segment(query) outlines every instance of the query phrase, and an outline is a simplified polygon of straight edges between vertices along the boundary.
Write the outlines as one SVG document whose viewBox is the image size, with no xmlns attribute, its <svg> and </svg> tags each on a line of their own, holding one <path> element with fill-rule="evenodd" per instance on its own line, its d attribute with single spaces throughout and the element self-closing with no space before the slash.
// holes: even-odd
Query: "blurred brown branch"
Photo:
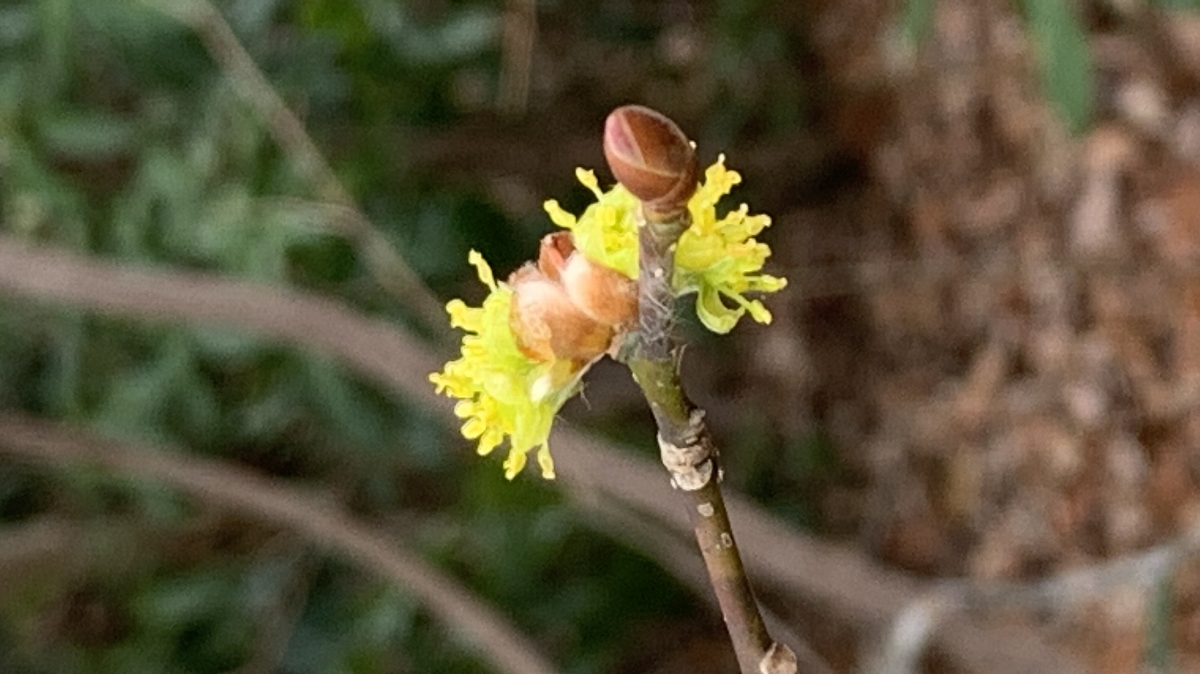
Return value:
<svg viewBox="0 0 1200 674">
<path fill-rule="evenodd" d="M 312 544 L 330 550 L 412 593 L 441 620 L 459 630 L 499 668 L 512 674 L 552 674 L 557 670 L 538 653 L 537 647 L 493 610 L 479 601 L 454 581 L 343 512 L 283 483 L 226 463 L 196 457 L 165 447 L 141 447 L 99 438 L 85 432 L 13 414 L 0 415 L 0 452 L 20 459 L 62 467 L 84 465 L 99 466 L 123 475 L 158 481 L 185 492 L 202 503 L 227 508 L 299 535 Z"/>
<path fill-rule="evenodd" d="M 1181 562 L 1200 553 L 1200 528 L 1185 533 L 1172 541 L 1129 555 L 1043 578 L 1024 582 L 994 582 L 950 581 L 942 583 L 901 611 L 892 624 L 873 665 L 864 670 L 874 674 L 910 674 L 919 670 L 917 665 L 930 639 L 948 618 L 966 613 L 984 617 L 990 612 L 1015 609 L 1036 611 L 1042 614 L 1055 615 L 1077 608 L 1083 603 L 1109 595 L 1122 587 L 1132 587 L 1143 593 L 1150 592 L 1167 580 Z"/>
<path fill-rule="evenodd" d="M 202 516 L 194 518 L 188 525 L 171 529 L 128 516 L 75 520 L 59 515 L 46 515 L 0 527 L 0 602 L 13 600 L 21 587 L 35 579 L 53 584 L 88 575 L 101 567 L 108 573 L 119 573 L 157 556 L 160 551 L 178 547 L 188 538 L 213 528 L 213 518 Z"/>
<path fill-rule="evenodd" d="M 30 247 L 0 235 L 0 294 L 64 303 L 93 310 L 147 320 L 232 326 L 329 354 L 385 388 L 438 413 L 440 420 L 456 427 L 459 422 L 449 407 L 436 397 L 425 376 L 441 366 L 440 357 L 383 321 L 366 317 L 332 300 L 281 288 L 272 288 L 195 273 L 133 270 L 55 250 Z M 744 546 L 756 552 L 745 563 L 765 584 L 794 598 L 788 608 L 802 605 L 826 621 L 835 620 L 866 629 L 878 629 L 923 592 L 917 581 L 881 568 L 860 553 L 799 534 L 732 491 L 725 499 Z M 604 495 L 634 510 L 647 513 L 680 532 L 691 533 L 687 515 L 664 486 L 661 467 L 559 423 L 552 438 L 559 478 L 570 488 Z M 1080 670 L 1029 629 L 986 627 L 970 619 L 958 620 L 938 632 L 934 641 L 958 668 L 982 674 L 1019 674 L 1033 671 L 1076 672 Z"/>
<path fill-rule="evenodd" d="M 537 35 L 536 0 L 508 0 L 505 12 L 502 45 L 502 63 L 497 105 L 501 113 L 510 117 L 518 117 L 525 113 L 528 103 L 534 48 Z"/>
</svg>

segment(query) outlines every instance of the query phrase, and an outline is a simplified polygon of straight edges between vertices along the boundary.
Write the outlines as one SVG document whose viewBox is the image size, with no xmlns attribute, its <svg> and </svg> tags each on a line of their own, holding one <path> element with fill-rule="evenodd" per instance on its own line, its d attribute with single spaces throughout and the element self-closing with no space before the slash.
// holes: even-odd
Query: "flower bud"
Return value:
<svg viewBox="0 0 1200 674">
<path fill-rule="evenodd" d="M 542 238 L 539 254 L 538 267 L 547 277 L 560 283 L 573 304 L 589 317 L 617 329 L 631 324 L 637 318 L 637 282 L 611 268 L 590 259 L 575 248 L 572 233 L 565 231 L 559 231 Z"/>
<path fill-rule="evenodd" d="M 509 321 L 519 347 L 526 356 L 535 360 L 546 361 L 561 359 L 584 362 L 589 362 L 607 351 L 613 339 L 613 328 L 590 317 L 573 303 L 562 285 L 533 264 L 527 264 L 512 274 L 508 280 L 513 292 Z"/>
<path fill-rule="evenodd" d="M 571 302 L 592 319 L 618 329 L 630 326 L 638 317 L 638 287 L 636 282 L 613 269 L 590 260 L 579 251 L 571 255 L 561 273 L 561 282 Z"/>
<path fill-rule="evenodd" d="M 561 231 L 542 238 L 537 264 L 526 264 L 508 278 L 515 296 L 510 311 L 510 325 L 521 349 L 528 357 L 542 361 L 565 359 L 588 362 L 600 356 L 609 349 L 616 334 L 626 329 L 637 319 L 637 283 L 615 270 L 593 261 L 575 248 L 571 232 Z"/>
<path fill-rule="evenodd" d="M 628 105 L 615 109 L 606 119 L 603 146 L 606 159 L 616 179 L 637 198 L 655 210 L 664 211 L 684 208 L 697 187 L 699 169 L 694 149 L 688 139 L 674 122 L 660 113 L 644 106 Z"/>
</svg>

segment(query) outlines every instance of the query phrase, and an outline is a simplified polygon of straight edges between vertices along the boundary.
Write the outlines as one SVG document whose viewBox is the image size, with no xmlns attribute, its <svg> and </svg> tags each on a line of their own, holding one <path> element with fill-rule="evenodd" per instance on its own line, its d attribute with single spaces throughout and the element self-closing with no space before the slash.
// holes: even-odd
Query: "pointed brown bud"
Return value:
<svg viewBox="0 0 1200 674">
<path fill-rule="evenodd" d="M 644 106 L 628 105 L 615 109 L 606 119 L 603 146 L 606 159 L 616 179 L 637 198 L 655 210 L 663 211 L 684 208 L 697 187 L 699 169 L 694 149 L 686 136 L 672 120 L 658 112 Z"/>
</svg>

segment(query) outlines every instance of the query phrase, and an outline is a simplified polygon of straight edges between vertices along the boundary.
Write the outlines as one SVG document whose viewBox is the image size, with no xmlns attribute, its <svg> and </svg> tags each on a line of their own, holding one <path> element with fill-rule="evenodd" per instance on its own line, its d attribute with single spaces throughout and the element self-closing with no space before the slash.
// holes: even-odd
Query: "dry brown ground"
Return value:
<svg viewBox="0 0 1200 674">
<path fill-rule="evenodd" d="M 824 501 L 827 521 L 844 523 L 882 559 L 922 574 L 1017 580 L 1082 567 L 1171 539 L 1200 524 L 1200 86 L 1200 18 L 1133 8 L 1122 14 L 1123 3 L 1079 3 L 1085 13 L 1099 85 L 1098 122 L 1083 136 L 1072 139 L 1041 94 L 1032 47 L 1013 2 L 941 0 L 931 36 L 915 56 L 888 47 L 886 18 L 894 7 L 885 0 L 825 2 L 812 26 L 817 50 L 836 92 L 830 127 L 870 168 L 866 184 L 826 206 L 792 214 L 779 226 L 808 234 L 784 238 L 778 251 L 799 286 L 783 315 L 796 329 L 757 349 L 762 376 L 799 403 L 776 420 L 811 408 L 854 468 L 866 477 L 861 488 L 831 488 Z M 1117 591 L 1103 600 L 1059 615 L 1050 623 L 1066 645 L 1100 672 L 1136 672 L 1145 646 L 1147 606 L 1142 594 Z M 1200 570 L 1194 564 L 1175 575 L 1172 637 L 1181 672 L 1200 669 Z"/>
</svg>

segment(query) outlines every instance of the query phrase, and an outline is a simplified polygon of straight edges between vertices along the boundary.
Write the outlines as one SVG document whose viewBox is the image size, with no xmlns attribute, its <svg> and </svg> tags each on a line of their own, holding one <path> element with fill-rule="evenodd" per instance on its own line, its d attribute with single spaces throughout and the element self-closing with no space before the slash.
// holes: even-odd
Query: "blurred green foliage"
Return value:
<svg viewBox="0 0 1200 674">
<path fill-rule="evenodd" d="M 1036 49 L 1044 92 L 1068 128 L 1074 133 L 1081 133 L 1089 128 L 1094 115 L 1096 87 L 1087 37 L 1080 19 L 1068 0 L 1024 0 L 1023 5 L 1031 37 Z"/>
<path fill-rule="evenodd" d="M 413 523 L 399 535 L 508 614 L 572 673 L 613 671 L 641 622 L 695 614 L 697 608 L 668 576 L 640 556 L 585 529 L 557 492 L 536 483 L 508 484 L 495 465 L 477 460 L 426 415 L 358 381 L 328 360 L 225 330 L 154 326 L 0 299 L 0 407 L 87 425 L 117 437 L 162 441 L 325 488 L 348 499 L 367 520 L 408 512 Z M 324 214 L 255 115 L 238 97 L 189 28 L 137 1 L 33 0 L 0 4 L 0 200 L 5 233 L 133 265 L 204 270 L 258 282 L 301 286 L 403 321 L 403 307 L 374 286 L 350 244 L 322 229 Z M 224 672 L 277 656 L 277 671 L 305 674 L 490 671 L 402 593 L 341 564 L 315 557 L 281 535 L 259 532 L 263 540 L 184 555 L 148 547 L 133 568 L 95 568 L 86 578 L 42 585 L 11 595 L 0 613 L 0 671 L 20 672 Z M 495 80 L 501 5 L 495 2 L 399 3 L 382 0 L 231 0 L 220 7 L 242 41 L 292 106 L 300 111 L 346 182 L 426 280 L 445 289 L 463 278 L 468 246 L 508 247 L 507 259 L 523 257 L 534 237 L 504 217 L 479 191 L 396 169 L 408 135 L 453 124 L 464 112 L 451 95 L 465 79 Z M 92 518 L 130 516 L 170 528 L 193 522 L 198 510 L 157 487 L 90 470 L 55 473 L 5 464 L 0 472 L 0 517 L 9 524 L 52 512 Z M 284 615 L 283 641 L 273 644 L 271 621 Z"/>
<path fill-rule="evenodd" d="M 677 582 L 641 555 L 592 531 L 557 490 L 532 479 L 508 484 L 494 462 L 480 460 L 424 411 L 382 393 L 327 359 L 225 329 L 166 327 L 0 297 L 0 407 L 89 427 L 110 436 L 167 444 L 244 465 L 332 495 L 368 522 L 403 521 L 396 535 L 508 615 L 570 674 L 615 672 L 635 661 L 648 624 L 665 633 L 722 628 Z M 404 301 L 380 290 L 354 247 L 327 227 L 328 212 L 192 31 L 153 5 L 187 6 L 184 0 L 0 0 L 0 226 L 6 234 L 132 266 L 196 270 L 321 293 L 406 326 Z M 101 565 L 78 577 L 34 581 L 0 601 L 0 671 L 19 674 L 268 671 L 304 674 L 491 671 L 403 593 L 275 532 L 218 517 L 158 486 L 88 469 L 58 472 L 0 464 L 0 527 L 51 515 L 177 532 L 144 540 L 133 563 Z M 503 271 L 526 259 L 550 224 L 535 206 L 532 218 L 501 204 L 482 176 L 463 181 L 423 167 L 409 155 L 430 138 L 473 122 L 504 130 L 520 126 L 490 112 L 500 78 L 504 3 L 497 0 L 223 0 L 218 7 L 254 60 L 303 121 L 349 191 L 423 279 L 444 296 L 478 293 L 465 254 L 477 247 Z M 561 61 L 538 114 L 586 136 L 607 108 L 654 91 L 706 112 L 695 120 L 699 135 L 718 148 L 734 137 L 794 134 L 811 115 L 804 86 L 769 86 L 772 81 L 794 82 L 801 40 L 770 16 L 790 12 L 790 2 L 732 0 L 667 6 L 660 3 L 600 4 L 557 0 L 541 4 L 545 50 L 561 55 L 563 37 L 591 49 Z M 799 474 L 825 475 L 831 460 L 818 444 L 787 445 L 785 465 L 768 471 L 773 438 L 748 435 L 747 482 L 787 505 L 807 483 Z M 709 46 L 694 61 L 664 56 L 662 34 L 669 28 Z M 577 211 L 587 197 L 567 168 L 537 199 L 553 196 Z M 646 425 L 614 418 L 611 425 L 652 452 Z M 527 158 L 529 174 L 556 144 L 552 139 Z M 812 511 L 785 505 L 782 512 L 808 522 Z M 611 61 L 641 70 L 607 76 Z M 197 545 L 182 533 L 195 527 L 209 544 Z"/>
</svg>

